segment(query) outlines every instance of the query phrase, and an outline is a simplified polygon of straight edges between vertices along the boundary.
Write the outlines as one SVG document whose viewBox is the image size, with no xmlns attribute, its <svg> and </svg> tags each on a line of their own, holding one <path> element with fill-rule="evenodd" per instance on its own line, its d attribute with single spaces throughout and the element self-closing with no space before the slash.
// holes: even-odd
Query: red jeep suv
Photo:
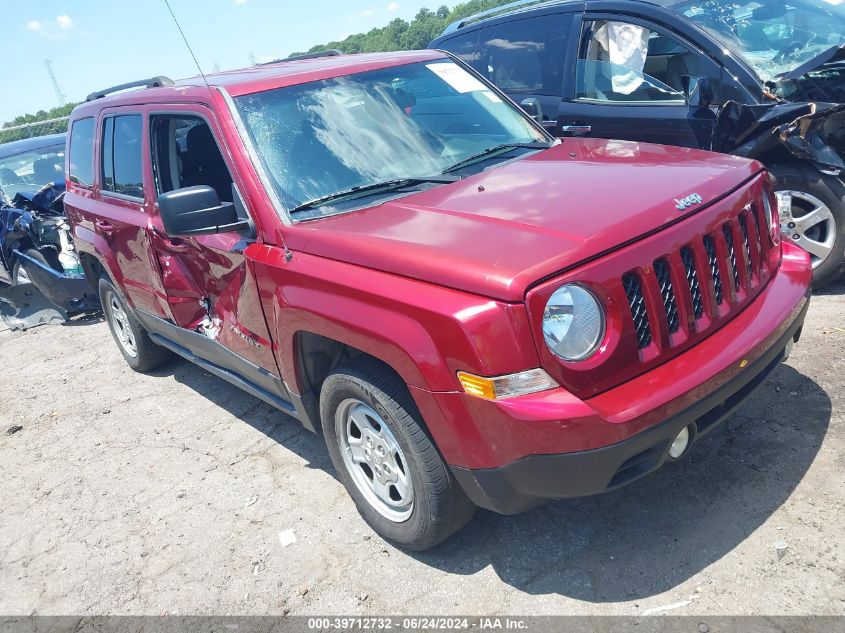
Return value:
<svg viewBox="0 0 845 633">
<path fill-rule="evenodd" d="M 464 526 L 478 505 L 501 513 L 517 513 L 549 499 L 592 494 L 618 488 L 679 457 L 723 419 L 778 366 L 799 336 L 808 304 L 811 267 L 805 251 L 782 239 L 769 177 L 758 162 L 695 150 L 598 139 L 553 139 L 498 89 L 443 51 L 301 58 L 176 82 L 160 77 L 91 94 L 71 115 L 65 204 L 87 277 L 97 287 L 114 339 L 132 369 L 149 372 L 175 353 L 271 404 L 324 436 L 334 465 L 365 520 L 383 537 L 406 548 L 422 551 Z"/>
</svg>

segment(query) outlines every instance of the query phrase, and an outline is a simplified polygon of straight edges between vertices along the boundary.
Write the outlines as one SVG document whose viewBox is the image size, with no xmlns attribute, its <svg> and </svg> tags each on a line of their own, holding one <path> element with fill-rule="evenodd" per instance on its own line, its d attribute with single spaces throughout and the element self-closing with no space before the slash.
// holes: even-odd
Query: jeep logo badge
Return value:
<svg viewBox="0 0 845 633">
<path fill-rule="evenodd" d="M 692 206 L 700 204 L 703 202 L 702 196 L 696 193 L 693 193 L 681 199 L 675 199 L 676 207 L 680 212 Z"/>
</svg>

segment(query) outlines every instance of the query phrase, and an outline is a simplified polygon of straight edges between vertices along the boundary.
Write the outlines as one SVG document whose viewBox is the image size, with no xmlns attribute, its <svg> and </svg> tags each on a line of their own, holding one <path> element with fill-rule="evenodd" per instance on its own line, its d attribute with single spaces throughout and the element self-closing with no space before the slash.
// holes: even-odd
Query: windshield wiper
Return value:
<svg viewBox="0 0 845 633">
<path fill-rule="evenodd" d="M 491 147 L 472 155 L 445 169 L 442 173 L 446 174 L 486 158 L 491 157 L 496 154 L 503 153 L 515 149 L 546 149 L 552 146 L 548 143 L 535 142 L 537 143 L 507 143 Z"/>
<path fill-rule="evenodd" d="M 290 214 L 324 205 L 330 202 L 351 197 L 356 197 L 360 194 L 374 194 L 393 191 L 418 184 L 431 183 L 437 183 L 446 184 L 454 182 L 461 178 L 455 176 L 435 175 L 437 176 L 398 179 L 358 186 L 345 190 L 326 195 L 303 203 L 291 209 Z"/>
</svg>

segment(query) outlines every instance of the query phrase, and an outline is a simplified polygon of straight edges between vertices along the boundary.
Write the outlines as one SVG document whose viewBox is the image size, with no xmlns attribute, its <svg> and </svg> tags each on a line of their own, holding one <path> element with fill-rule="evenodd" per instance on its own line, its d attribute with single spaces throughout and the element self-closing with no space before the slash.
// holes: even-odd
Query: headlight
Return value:
<svg viewBox="0 0 845 633">
<path fill-rule="evenodd" d="M 546 343 L 553 353 L 564 360 L 571 361 L 583 360 L 595 352 L 604 337 L 605 325 L 605 317 L 598 301 L 591 292 L 578 285 L 565 285 L 555 291 L 546 305 L 543 316 L 543 332 Z"/>
</svg>

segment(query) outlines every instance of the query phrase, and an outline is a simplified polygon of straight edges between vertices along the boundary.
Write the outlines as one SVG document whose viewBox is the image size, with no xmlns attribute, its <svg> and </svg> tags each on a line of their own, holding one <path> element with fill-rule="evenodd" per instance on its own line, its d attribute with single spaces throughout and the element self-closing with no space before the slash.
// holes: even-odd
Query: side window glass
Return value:
<svg viewBox="0 0 845 633">
<path fill-rule="evenodd" d="M 104 119 L 102 162 L 103 190 L 137 198 L 143 198 L 142 151 L 142 115 L 121 115 Z"/>
<path fill-rule="evenodd" d="M 94 146 L 94 118 L 79 119 L 73 123 L 71 133 L 69 163 L 70 167 L 69 180 L 73 183 L 88 187 L 92 186 L 94 178 L 93 150 Z"/>
<path fill-rule="evenodd" d="M 576 98 L 615 102 L 654 102 L 672 104 L 684 103 L 684 77 L 700 75 L 700 56 L 670 36 L 638 25 L 613 21 L 592 21 L 585 30 L 578 61 L 576 79 Z"/>
<path fill-rule="evenodd" d="M 480 57 L 480 52 L 478 48 L 479 34 L 479 30 L 467 33 L 463 33 L 440 43 L 438 48 L 449 51 L 456 56 L 482 74 L 487 72 L 481 68 L 479 63 Z"/>
<path fill-rule="evenodd" d="M 471 65 L 481 74 L 506 92 L 560 96 L 561 92 L 565 45 L 570 23 L 569 14 L 552 14 L 507 22 L 489 27 L 444 42 L 441 46 L 452 52 Z"/>
<path fill-rule="evenodd" d="M 216 191 L 221 201 L 229 202 L 233 201 L 232 186 L 233 181 L 210 128 L 203 118 L 195 116 L 155 115 L 151 117 L 152 151 L 152 162 L 157 195 L 180 188 L 201 185 L 211 186 Z"/>
</svg>

